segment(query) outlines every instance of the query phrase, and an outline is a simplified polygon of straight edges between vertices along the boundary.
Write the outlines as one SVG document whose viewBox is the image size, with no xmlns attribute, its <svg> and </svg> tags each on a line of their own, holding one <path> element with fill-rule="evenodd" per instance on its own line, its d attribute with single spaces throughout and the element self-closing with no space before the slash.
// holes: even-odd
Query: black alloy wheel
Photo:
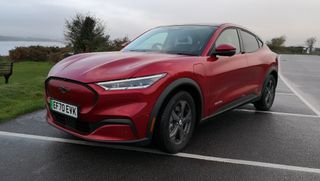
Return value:
<svg viewBox="0 0 320 181">
<path fill-rule="evenodd" d="M 156 141 L 162 149 L 170 153 L 176 153 L 182 150 L 186 146 L 190 139 L 193 133 L 195 125 L 196 119 L 196 110 L 194 101 L 191 95 L 188 92 L 182 91 L 174 95 L 167 103 L 164 108 L 160 117 L 160 121 L 157 127 L 156 136 L 157 140 Z"/>
<path fill-rule="evenodd" d="M 265 81 L 264 84 L 262 91 L 261 98 L 256 102 L 254 102 L 254 106 L 259 110 L 266 111 L 270 110 L 270 109 L 272 106 L 275 98 L 276 88 L 277 83 L 274 76 L 270 75 L 269 75 Z"/>
</svg>

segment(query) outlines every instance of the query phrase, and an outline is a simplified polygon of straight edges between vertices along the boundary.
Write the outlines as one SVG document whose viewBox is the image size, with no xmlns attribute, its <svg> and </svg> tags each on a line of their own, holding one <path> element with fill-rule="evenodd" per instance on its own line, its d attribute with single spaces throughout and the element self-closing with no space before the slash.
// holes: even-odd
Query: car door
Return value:
<svg viewBox="0 0 320 181">
<path fill-rule="evenodd" d="M 247 71 L 246 75 L 250 78 L 247 85 L 249 93 L 250 92 L 257 92 L 259 87 L 261 83 L 261 76 L 264 76 L 264 69 L 265 69 L 263 65 L 263 53 L 261 49 L 262 42 L 258 42 L 261 41 L 253 34 L 249 32 L 244 30 L 240 30 L 240 33 L 243 45 L 243 51 L 242 53 L 246 56 L 248 64 Z"/>
<path fill-rule="evenodd" d="M 227 44 L 231 45 L 236 48 L 236 54 L 232 56 L 225 56 L 213 57 L 209 58 L 206 65 L 207 79 L 209 90 L 210 108 L 210 112 L 212 113 L 217 111 L 224 106 L 234 101 L 242 96 L 246 91 L 244 87 L 248 78 L 245 76 L 246 72 L 247 62 L 245 55 L 241 54 L 241 49 L 240 40 L 237 29 L 233 28 L 228 28 L 223 30 L 215 41 L 213 49 L 218 46 L 222 44 Z"/>
</svg>

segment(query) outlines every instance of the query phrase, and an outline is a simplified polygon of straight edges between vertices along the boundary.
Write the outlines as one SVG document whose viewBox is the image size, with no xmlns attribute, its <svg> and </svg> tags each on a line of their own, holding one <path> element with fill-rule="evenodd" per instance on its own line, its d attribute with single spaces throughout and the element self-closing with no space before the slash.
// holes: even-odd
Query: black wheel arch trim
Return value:
<svg viewBox="0 0 320 181">
<path fill-rule="evenodd" d="M 268 70 L 265 76 L 265 80 L 269 75 L 272 75 L 274 71 L 276 74 L 276 78 L 275 76 L 276 81 L 276 85 L 277 85 L 279 77 L 278 70 L 275 66 L 271 66 Z"/>
<path fill-rule="evenodd" d="M 262 86 L 260 92 L 259 97 L 261 96 L 263 88 L 265 84 L 265 80 L 266 80 L 268 76 L 273 74 L 274 71 L 276 74 L 275 81 L 276 79 L 276 86 L 277 86 L 279 77 L 278 70 L 276 66 L 271 66 L 266 72 L 264 78 Z"/>
<path fill-rule="evenodd" d="M 166 87 L 158 98 L 153 108 L 149 117 L 149 121 L 148 122 L 146 135 L 148 139 L 149 138 L 152 139 L 152 138 L 156 123 L 157 123 L 158 116 L 162 106 L 168 96 L 177 88 L 181 86 L 191 86 L 197 90 L 200 96 L 201 105 L 200 114 L 200 119 L 202 118 L 203 112 L 203 103 L 204 105 L 203 95 L 200 86 L 193 79 L 189 78 L 181 78 L 176 80 L 171 83 Z"/>
</svg>

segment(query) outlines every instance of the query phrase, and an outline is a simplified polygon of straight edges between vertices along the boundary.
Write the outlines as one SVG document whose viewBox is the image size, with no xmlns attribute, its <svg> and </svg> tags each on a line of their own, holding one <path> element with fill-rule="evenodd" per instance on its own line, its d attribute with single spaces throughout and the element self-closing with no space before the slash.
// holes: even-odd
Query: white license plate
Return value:
<svg viewBox="0 0 320 181">
<path fill-rule="evenodd" d="M 60 113 L 66 115 L 76 118 L 78 118 L 78 107 L 73 105 L 68 104 L 55 100 L 51 99 L 50 102 L 50 109 L 52 110 Z"/>
</svg>

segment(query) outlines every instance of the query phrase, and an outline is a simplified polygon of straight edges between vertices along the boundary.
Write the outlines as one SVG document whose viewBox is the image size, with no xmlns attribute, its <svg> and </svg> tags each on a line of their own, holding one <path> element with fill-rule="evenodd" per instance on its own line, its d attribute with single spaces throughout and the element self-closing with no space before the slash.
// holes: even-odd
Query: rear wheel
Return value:
<svg viewBox="0 0 320 181">
<path fill-rule="evenodd" d="M 186 146 L 190 139 L 193 133 L 195 125 L 196 119 L 196 112 L 194 100 L 190 94 L 184 91 L 181 91 L 176 94 L 169 100 L 165 106 L 161 115 L 160 116 L 160 121 L 158 125 L 156 136 L 157 140 L 156 141 L 161 148 L 170 153 L 176 153 L 182 150 Z"/>
<path fill-rule="evenodd" d="M 269 110 L 272 106 L 274 101 L 276 88 L 276 80 L 274 76 L 270 75 L 269 75 L 265 81 L 264 84 L 262 91 L 260 100 L 259 100 L 256 102 L 254 102 L 254 105 L 256 109 L 260 110 L 265 111 Z"/>
</svg>

